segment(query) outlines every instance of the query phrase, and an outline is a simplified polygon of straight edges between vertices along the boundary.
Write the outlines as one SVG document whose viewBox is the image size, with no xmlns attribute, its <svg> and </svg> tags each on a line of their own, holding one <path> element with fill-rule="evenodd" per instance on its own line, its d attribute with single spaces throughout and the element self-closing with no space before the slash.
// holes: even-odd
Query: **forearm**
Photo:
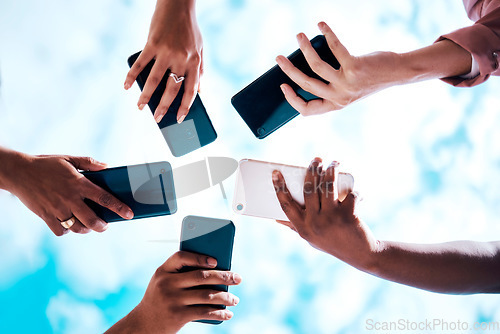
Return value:
<svg viewBox="0 0 500 334">
<path fill-rule="evenodd" d="M 460 76 L 470 72 L 472 63 L 472 58 L 469 52 L 451 41 L 447 40 L 442 40 L 426 47 L 405 53 L 377 53 L 360 57 L 369 60 L 370 57 L 387 57 L 385 64 L 385 69 L 378 71 L 377 80 L 381 88 L 404 84 L 413 83 L 425 80 Z M 377 62 L 375 60 L 371 66 L 376 66 Z"/>
<path fill-rule="evenodd" d="M 12 185 L 15 181 L 16 171 L 20 170 L 19 169 L 19 165 L 26 157 L 26 155 L 20 152 L 14 151 L 0 146 L 0 189 L 11 191 Z"/>
<path fill-rule="evenodd" d="M 500 242 L 486 242 L 458 241 L 439 244 L 410 244 L 386 241 L 379 243 L 379 249 L 372 258 L 372 262 L 367 268 L 359 268 L 381 278 L 435 292 L 458 294 L 500 292 Z"/>
</svg>

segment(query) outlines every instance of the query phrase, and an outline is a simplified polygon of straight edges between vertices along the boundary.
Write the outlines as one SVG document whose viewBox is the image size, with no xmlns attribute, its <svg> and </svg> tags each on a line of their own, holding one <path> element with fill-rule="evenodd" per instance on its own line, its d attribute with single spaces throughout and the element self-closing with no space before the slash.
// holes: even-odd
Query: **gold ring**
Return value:
<svg viewBox="0 0 500 334">
<path fill-rule="evenodd" d="M 76 220 L 76 219 L 73 215 L 72 217 L 65 221 L 61 221 L 61 225 L 66 229 L 69 229 L 75 224 Z"/>
</svg>

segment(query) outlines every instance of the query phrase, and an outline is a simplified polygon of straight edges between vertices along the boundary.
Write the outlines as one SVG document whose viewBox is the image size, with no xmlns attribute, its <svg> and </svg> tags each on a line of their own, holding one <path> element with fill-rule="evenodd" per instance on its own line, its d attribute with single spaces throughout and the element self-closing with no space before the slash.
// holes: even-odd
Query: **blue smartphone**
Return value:
<svg viewBox="0 0 500 334">
<path fill-rule="evenodd" d="M 317 99 L 318 97 L 302 89 L 294 82 L 276 65 L 267 72 L 232 97 L 231 101 L 233 106 L 245 122 L 255 136 L 259 139 L 263 139 L 294 118 L 299 114 L 286 100 L 280 87 L 281 84 L 286 83 L 290 85 L 296 92 L 300 96 L 306 101 Z M 326 62 L 336 69 L 340 69 L 340 65 L 330 49 L 324 36 L 319 34 L 311 40 L 311 44 L 322 60 Z M 308 76 L 318 79 L 324 82 L 327 82 L 313 72 L 300 49 L 298 49 L 287 58 L 300 70 Z"/>
<path fill-rule="evenodd" d="M 119 167 L 106 169 L 98 171 L 92 171 L 82 172 L 82 174 L 95 184 L 112 194 L 118 199 L 130 207 L 134 213 L 134 219 L 153 217 L 157 216 L 174 214 L 177 210 L 177 205 L 172 170 L 171 165 L 167 162 L 157 162 L 153 163 Z M 101 218 L 107 222 L 116 222 L 125 220 L 115 213 L 86 198 L 85 203 Z"/>
<path fill-rule="evenodd" d="M 183 219 L 181 233 L 180 250 L 206 255 L 214 258 L 218 261 L 215 270 L 229 271 L 231 267 L 232 254 L 235 231 L 235 227 L 232 221 L 223 219 L 219 219 L 196 216 L 188 216 Z M 198 286 L 197 289 L 206 289 L 208 288 L 228 292 L 228 286 L 224 285 L 215 285 L 211 286 Z M 211 324 L 219 324 L 223 321 L 205 320 L 200 320 L 200 322 Z M 200 268 L 185 267 L 183 271 L 195 270 Z M 209 305 L 220 309 L 224 309 L 225 305 Z"/>
<path fill-rule="evenodd" d="M 181 88 L 169 108 L 165 115 L 158 125 L 172 153 L 176 157 L 182 156 L 211 143 L 216 140 L 217 134 L 202 102 L 198 93 L 191 107 L 187 116 L 181 124 L 177 124 L 177 113 L 181 103 L 184 92 L 184 82 L 182 82 Z M 170 70 L 168 70 L 154 92 L 148 104 L 153 115 L 160 102 L 166 87 L 167 79 L 169 78 Z M 142 91 L 149 75 L 154 64 L 154 58 L 142 71 L 138 76 L 136 80 L 141 90 Z M 128 58 L 128 63 L 131 68 L 141 53 L 142 52 L 138 52 Z"/>
</svg>

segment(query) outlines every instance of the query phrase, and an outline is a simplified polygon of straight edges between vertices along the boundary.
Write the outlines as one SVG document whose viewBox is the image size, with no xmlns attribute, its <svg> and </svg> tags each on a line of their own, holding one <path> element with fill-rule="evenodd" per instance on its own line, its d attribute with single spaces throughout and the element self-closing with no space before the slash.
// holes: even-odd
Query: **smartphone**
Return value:
<svg viewBox="0 0 500 334">
<path fill-rule="evenodd" d="M 98 171 L 92 171 L 82 172 L 82 174 L 95 184 L 112 194 L 118 199 L 130 207 L 134 213 L 134 219 L 153 217 L 157 216 L 174 214 L 177 210 L 177 205 L 171 165 L 167 162 L 160 162 L 145 164 L 110 168 Z M 85 199 L 86 204 L 102 219 L 108 223 L 126 220 L 115 213 L 88 199 Z"/>
<path fill-rule="evenodd" d="M 184 92 L 184 80 L 179 91 L 162 120 L 158 125 L 166 141 L 173 156 L 178 157 L 182 156 L 211 143 L 216 140 L 217 134 L 202 102 L 198 93 L 190 109 L 188 114 L 182 123 L 177 124 L 177 113 L 181 103 Z M 170 70 L 168 70 L 154 92 L 148 104 L 150 109 L 153 114 L 158 106 L 166 88 L 167 79 L 169 78 Z M 143 90 L 148 77 L 154 64 L 154 58 L 142 71 L 138 76 L 136 80 L 141 90 Z M 141 52 L 138 52 L 128 58 L 128 63 L 130 67 L 134 64 Z"/>
<path fill-rule="evenodd" d="M 294 82 L 276 65 L 260 77 L 232 97 L 231 103 L 253 133 L 259 139 L 263 139 L 291 120 L 299 114 L 286 100 L 281 90 L 280 85 L 284 83 L 288 84 L 306 101 L 317 99 L 318 97 L 302 89 Z M 311 44 L 318 54 L 320 58 L 336 69 L 340 69 L 340 65 L 330 49 L 324 36 L 319 34 L 311 40 Z M 287 58 L 300 70 L 308 76 L 327 82 L 313 72 L 300 49 L 298 49 Z"/>
<path fill-rule="evenodd" d="M 235 227 L 232 221 L 223 219 L 219 219 L 196 216 L 188 216 L 183 219 L 181 233 L 180 250 L 190 252 L 206 255 L 217 259 L 217 265 L 215 270 L 228 271 L 231 269 L 232 254 L 235 231 Z M 206 289 L 208 288 L 228 292 L 228 285 L 214 285 L 212 286 L 198 286 L 197 289 Z M 223 321 L 205 320 L 201 320 L 197 322 L 213 324 L 219 324 Z M 200 268 L 186 267 L 183 271 L 195 270 Z M 217 305 L 216 308 L 224 309 L 225 305 Z"/>
<path fill-rule="evenodd" d="M 272 179 L 272 172 L 277 169 L 283 174 L 287 187 L 291 195 L 299 204 L 304 205 L 303 189 L 307 168 L 254 160 L 248 159 L 244 159 L 239 162 L 237 181 L 234 193 L 232 206 L 234 211 L 239 214 L 285 221 L 289 220 L 283 211 L 277 197 Z M 337 180 L 338 197 L 341 201 L 353 190 L 354 184 L 354 178 L 349 173 L 340 173 Z"/>
</svg>

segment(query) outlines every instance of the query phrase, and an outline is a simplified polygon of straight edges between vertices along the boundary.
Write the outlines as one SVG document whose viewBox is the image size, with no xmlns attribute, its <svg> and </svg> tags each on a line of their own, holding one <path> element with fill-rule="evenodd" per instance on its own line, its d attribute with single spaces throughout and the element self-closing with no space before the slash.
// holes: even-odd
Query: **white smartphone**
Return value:
<svg viewBox="0 0 500 334">
<path fill-rule="evenodd" d="M 274 186 L 272 180 L 272 171 L 279 170 L 283 175 L 288 189 L 293 197 L 299 204 L 304 205 L 303 189 L 307 168 L 254 160 L 248 159 L 244 159 L 239 162 L 237 181 L 233 198 L 233 210 L 239 214 L 278 220 L 288 221 L 287 217 L 283 211 L 277 198 Z M 353 190 L 354 184 L 354 178 L 349 173 L 340 173 L 337 181 L 338 197 L 341 201 Z"/>
</svg>

